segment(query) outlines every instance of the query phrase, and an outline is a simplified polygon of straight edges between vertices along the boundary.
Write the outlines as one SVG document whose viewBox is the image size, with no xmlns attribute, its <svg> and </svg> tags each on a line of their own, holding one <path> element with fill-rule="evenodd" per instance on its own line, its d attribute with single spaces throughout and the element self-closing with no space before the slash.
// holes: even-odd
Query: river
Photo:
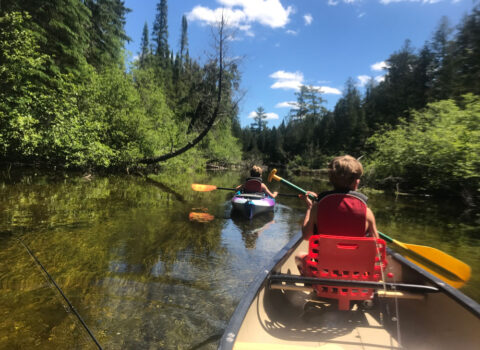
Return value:
<svg viewBox="0 0 480 350">
<path fill-rule="evenodd" d="M 231 215 L 231 191 L 193 192 L 190 183 L 203 183 L 232 188 L 243 181 L 244 172 L 224 172 L 169 174 L 158 175 L 154 181 L 136 176 L 98 176 L 84 177 L 74 174 L 4 173 L 0 185 L 0 349 L 96 349 L 95 344 L 83 326 L 26 248 L 28 248 L 58 285 L 104 349 L 214 349 L 239 300 L 256 274 L 300 228 L 304 213 L 304 204 L 296 198 L 278 197 L 274 213 L 256 217 L 250 221 Z M 396 197 L 366 190 L 379 230 L 402 242 L 432 246 L 460 259 L 472 267 L 472 278 L 461 290 L 476 301 L 480 301 L 479 223 L 459 203 L 409 196 Z M 308 177 L 287 177 L 303 188 L 319 192 L 328 188 L 328 183 L 323 179 Z M 279 182 L 269 184 L 270 189 L 285 193 L 294 193 Z M 201 213 L 196 220 L 189 220 L 190 212 Z"/>
</svg>

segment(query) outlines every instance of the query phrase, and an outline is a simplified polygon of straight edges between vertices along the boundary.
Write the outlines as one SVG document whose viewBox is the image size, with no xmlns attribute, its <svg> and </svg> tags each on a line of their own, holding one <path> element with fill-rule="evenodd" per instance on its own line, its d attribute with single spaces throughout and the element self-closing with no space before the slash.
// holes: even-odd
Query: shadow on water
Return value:
<svg viewBox="0 0 480 350">
<path fill-rule="evenodd" d="M 256 242 L 260 235 L 274 223 L 274 212 L 268 212 L 260 214 L 255 216 L 251 219 L 246 218 L 243 214 L 236 211 L 232 210 L 230 218 L 235 225 L 240 231 L 246 248 L 251 249 L 255 249 Z"/>
<path fill-rule="evenodd" d="M 129 176 L 91 177 L 87 179 L 80 174 L 43 175 L 32 172 L 24 176 L 10 171 L 8 178 L 0 181 L 0 349 L 29 348 L 33 346 L 44 349 L 87 349 L 95 347 L 82 327 L 66 309 L 25 250 L 11 235 L 18 235 L 28 245 L 67 296 L 104 348 L 112 349 L 139 348 L 212 349 L 239 300 L 256 274 L 300 228 L 305 209 L 304 203 L 298 199 L 278 197 L 275 211 L 257 216 L 250 220 L 230 214 L 232 193 L 227 191 L 193 192 L 190 183 L 202 183 L 225 187 L 234 187 L 243 181 L 245 174 L 234 172 L 164 174 L 154 178 L 155 184 L 140 178 Z M 377 225 L 380 230 L 401 241 L 434 246 L 469 263 L 474 270 L 472 279 L 462 291 L 480 301 L 479 259 L 478 255 L 479 239 L 467 229 L 479 224 L 459 220 L 456 209 L 429 199 L 398 199 L 381 195 L 371 195 L 370 204 L 377 217 Z M 302 187 L 321 192 L 323 184 L 308 178 L 291 179 Z M 199 208 L 215 218 L 207 222 L 189 221 L 189 213 Z M 268 185 L 272 191 L 286 192 L 286 188 L 277 182 Z"/>
</svg>

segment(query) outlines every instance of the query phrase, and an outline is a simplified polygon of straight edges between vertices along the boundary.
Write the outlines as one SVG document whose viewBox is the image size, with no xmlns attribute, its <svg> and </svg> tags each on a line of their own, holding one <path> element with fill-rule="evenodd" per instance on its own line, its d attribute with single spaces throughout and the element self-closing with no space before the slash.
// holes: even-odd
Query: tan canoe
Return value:
<svg viewBox="0 0 480 350">
<path fill-rule="evenodd" d="M 432 350 L 451 349 L 480 349 L 480 305 L 457 290 L 388 248 L 386 272 L 394 273 L 395 281 L 387 284 L 372 282 L 376 292 L 372 301 L 353 303 L 350 311 L 339 311 L 335 300 L 321 299 L 313 292 L 310 280 L 299 275 L 294 258 L 298 252 L 308 251 L 308 243 L 298 234 L 279 252 L 268 267 L 258 275 L 237 307 L 219 344 L 219 349 L 249 350 L 254 349 L 276 350 L 311 349 L 334 350 L 349 349 L 369 349 L 373 350 L 392 349 Z M 359 288 L 372 287 L 360 284 Z"/>
</svg>

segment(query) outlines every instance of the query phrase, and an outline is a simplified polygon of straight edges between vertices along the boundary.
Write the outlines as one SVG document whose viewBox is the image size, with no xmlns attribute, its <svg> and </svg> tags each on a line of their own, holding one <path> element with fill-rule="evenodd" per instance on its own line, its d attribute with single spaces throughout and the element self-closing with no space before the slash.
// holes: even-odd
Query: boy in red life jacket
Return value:
<svg viewBox="0 0 480 350">
<path fill-rule="evenodd" d="M 358 237 L 371 236 L 378 238 L 374 214 L 367 206 L 367 196 L 355 191 L 359 188 L 360 178 L 363 173 L 363 168 L 360 162 L 352 156 L 347 155 L 334 158 L 330 163 L 328 169 L 329 178 L 334 190 L 318 194 L 309 191 L 303 198 L 307 206 L 307 209 L 302 227 L 302 231 L 303 239 L 308 240 L 314 234 L 319 234 L 341 236 L 354 236 Z M 307 253 L 296 256 L 296 261 L 300 271 L 303 264 L 303 259 Z M 313 203 L 307 194 L 313 194 L 318 200 Z"/>
<path fill-rule="evenodd" d="M 278 192 L 271 192 L 268 188 L 262 181 L 262 170 L 259 166 L 253 165 L 250 171 L 250 176 L 245 183 L 236 187 L 236 191 L 241 191 L 244 193 L 259 193 L 263 192 L 273 198 L 277 196 Z"/>
</svg>

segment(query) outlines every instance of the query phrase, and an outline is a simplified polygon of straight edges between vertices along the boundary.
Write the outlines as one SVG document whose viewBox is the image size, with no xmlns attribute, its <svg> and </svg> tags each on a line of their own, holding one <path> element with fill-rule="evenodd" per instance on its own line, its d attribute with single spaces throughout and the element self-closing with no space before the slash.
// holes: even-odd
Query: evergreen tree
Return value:
<svg viewBox="0 0 480 350">
<path fill-rule="evenodd" d="M 91 12 L 90 39 L 90 45 L 87 59 L 89 63 L 98 68 L 107 66 L 113 64 L 123 64 L 123 60 L 122 53 L 125 41 L 130 40 L 126 34 L 124 27 L 126 22 L 126 14 L 131 10 L 126 8 L 123 0 L 86 0 L 85 3 Z"/>
<path fill-rule="evenodd" d="M 142 34 L 141 45 L 141 47 L 139 57 L 139 64 L 141 68 L 144 68 L 147 62 L 148 58 L 150 54 L 149 42 L 149 38 L 148 27 L 147 22 L 145 22 Z"/>
<path fill-rule="evenodd" d="M 466 93 L 471 92 L 478 95 L 480 94 L 480 7 L 476 6 L 470 15 L 464 17 L 458 31 L 452 53 L 455 63 L 455 73 L 453 77 L 455 85 L 455 96 L 459 96 Z"/>
<path fill-rule="evenodd" d="M 291 109 L 289 113 L 289 117 L 290 121 L 302 120 L 308 113 L 309 112 L 307 100 L 308 89 L 306 85 L 301 85 L 300 90 L 301 91 L 296 92 L 295 95 L 297 99 L 295 106 Z"/>
<path fill-rule="evenodd" d="M 309 117 L 310 116 L 317 118 L 321 116 L 325 110 L 321 105 L 325 100 L 321 97 L 321 93 L 320 89 L 310 85 L 305 87 L 305 90 L 303 94 L 307 107 Z"/>
<path fill-rule="evenodd" d="M 263 107 L 259 106 L 255 112 L 255 116 L 252 118 L 256 121 L 255 122 L 251 124 L 251 129 L 256 131 L 260 133 L 260 132 L 266 128 L 267 123 L 266 118 L 267 120 L 267 116 Z"/>
<path fill-rule="evenodd" d="M 452 96 L 453 89 L 452 88 L 452 79 L 454 74 L 452 57 L 450 53 L 452 46 L 450 39 L 450 36 L 452 32 L 447 18 L 443 17 L 440 22 L 438 28 L 434 34 L 433 40 L 431 44 L 431 50 L 433 57 L 432 69 L 433 73 L 433 80 L 430 94 L 432 95 L 434 100 L 439 100 L 448 98 Z"/>
<path fill-rule="evenodd" d="M 161 0 L 157 5 L 157 12 L 154 23 L 153 28 L 153 32 L 152 36 L 154 41 L 156 45 L 155 55 L 164 63 L 168 60 L 170 52 L 168 42 L 168 15 L 167 0 Z"/>
<path fill-rule="evenodd" d="M 361 106 L 361 97 L 359 92 L 354 83 L 353 79 L 350 78 L 346 84 L 343 96 L 337 103 L 334 111 L 335 131 L 335 135 L 337 150 L 346 151 L 354 154 L 354 148 L 358 153 L 358 150 L 365 140 L 366 136 L 366 127 Z"/>
<path fill-rule="evenodd" d="M 83 1 L 73 0 L 51 0 L 47 1 L 37 0 L 23 0 L 19 1 L 9 1 L 1 6 L 2 15 L 8 11 L 16 11 L 27 12 L 31 15 L 34 29 L 39 38 L 40 47 L 38 48 L 41 53 L 53 58 L 48 68 L 53 72 L 71 73 L 79 79 L 84 71 L 86 62 L 85 56 L 87 55 L 90 40 L 88 29 L 90 25 L 90 18 L 91 14 L 88 8 Z"/>
<path fill-rule="evenodd" d="M 182 60 L 188 55 L 188 24 L 187 19 L 185 15 L 183 15 L 182 18 L 181 38 L 180 41 L 180 56 Z"/>
</svg>

